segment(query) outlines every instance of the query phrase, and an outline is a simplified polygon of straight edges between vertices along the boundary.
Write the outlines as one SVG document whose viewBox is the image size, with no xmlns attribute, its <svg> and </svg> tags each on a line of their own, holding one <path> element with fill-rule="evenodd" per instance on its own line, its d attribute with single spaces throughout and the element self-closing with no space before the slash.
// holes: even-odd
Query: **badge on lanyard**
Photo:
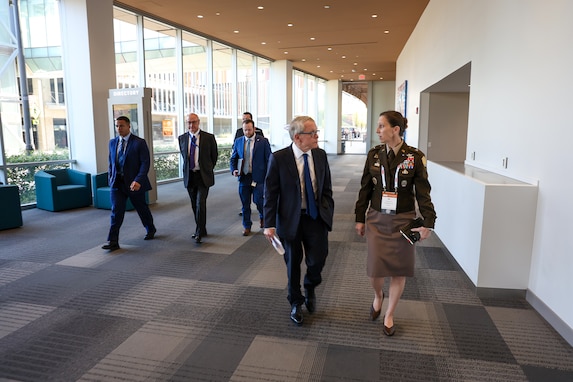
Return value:
<svg viewBox="0 0 573 382">
<path fill-rule="evenodd" d="M 396 192 L 388 192 L 384 191 L 382 194 L 381 209 L 382 213 L 387 214 L 395 215 L 396 213 L 397 201 L 397 196 L 398 196 Z"/>
<path fill-rule="evenodd" d="M 398 195 L 396 191 L 392 192 L 386 191 L 386 181 L 384 167 L 381 167 L 381 177 L 383 189 L 381 203 L 381 212 L 384 214 L 388 214 L 395 215 L 397 208 L 397 201 Z M 394 190 L 398 190 L 398 177 L 400 165 L 396 169 L 394 180 Z"/>
</svg>

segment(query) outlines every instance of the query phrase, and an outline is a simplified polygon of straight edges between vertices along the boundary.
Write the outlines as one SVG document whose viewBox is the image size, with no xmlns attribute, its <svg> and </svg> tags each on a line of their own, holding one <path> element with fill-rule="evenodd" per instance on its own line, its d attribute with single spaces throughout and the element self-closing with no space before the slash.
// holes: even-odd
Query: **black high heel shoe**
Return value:
<svg viewBox="0 0 573 382">
<path fill-rule="evenodd" d="M 373 321 L 377 319 L 380 316 L 383 302 L 385 297 L 384 293 L 383 291 L 382 302 L 380 310 L 376 311 L 373 305 L 371 306 L 370 311 L 370 319 Z"/>
<path fill-rule="evenodd" d="M 395 333 L 395 325 L 391 326 L 393 327 L 387 327 L 384 323 L 383 325 L 383 333 L 387 336 L 393 336 Z M 383 322 L 385 317 L 385 315 L 383 318 Z"/>
</svg>

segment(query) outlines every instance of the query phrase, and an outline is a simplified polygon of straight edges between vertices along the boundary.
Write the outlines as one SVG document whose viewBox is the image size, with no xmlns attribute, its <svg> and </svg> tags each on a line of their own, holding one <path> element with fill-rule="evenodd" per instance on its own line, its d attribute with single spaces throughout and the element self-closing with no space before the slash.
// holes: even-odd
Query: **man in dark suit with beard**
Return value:
<svg viewBox="0 0 573 382">
<path fill-rule="evenodd" d="M 109 155 L 108 182 L 110 186 L 111 208 L 111 224 L 108 236 L 108 244 L 102 245 L 103 249 L 113 251 L 120 248 L 118 242 L 120 228 L 123 222 L 128 198 L 130 199 L 140 218 L 143 225 L 146 229 L 147 233 L 144 239 L 149 240 L 154 239 L 156 231 L 151 213 L 146 201 L 146 192 L 152 188 L 148 177 L 148 172 L 150 168 L 150 152 L 145 140 L 131 133 L 130 129 L 131 125 L 128 117 L 121 116 L 116 119 L 115 124 L 118 133 L 118 137 L 111 139 L 109 143 Z"/>
<path fill-rule="evenodd" d="M 318 130 L 314 120 L 306 116 L 294 118 L 289 127 L 289 133 L 293 143 L 289 146 L 271 154 L 265 183 L 264 198 L 264 234 L 270 242 L 275 234 L 279 236 L 285 250 L 284 259 L 287 267 L 288 283 L 288 299 L 291 305 L 290 319 L 300 326 L 303 322 L 301 304 L 305 304 L 309 313 L 314 313 L 316 306 L 315 288 L 322 282 L 321 272 L 328 254 L 328 233 L 332 228 L 334 205 L 332 194 L 331 174 L 326 154 L 323 150 L 318 148 Z M 304 256 L 307 269 L 304 279 L 305 296 L 301 292 L 301 263 Z"/>
<path fill-rule="evenodd" d="M 190 113 L 187 119 L 189 132 L 183 134 L 178 137 L 180 152 L 182 156 L 184 164 L 183 169 L 184 185 L 188 192 L 190 198 L 196 224 L 196 228 L 192 237 L 198 244 L 202 242 L 202 238 L 207 236 L 206 223 L 206 204 L 209 188 L 214 185 L 215 181 L 214 174 L 214 169 L 218 156 L 218 149 L 216 140 L 214 135 L 200 129 L 200 120 L 196 113 Z"/>
</svg>

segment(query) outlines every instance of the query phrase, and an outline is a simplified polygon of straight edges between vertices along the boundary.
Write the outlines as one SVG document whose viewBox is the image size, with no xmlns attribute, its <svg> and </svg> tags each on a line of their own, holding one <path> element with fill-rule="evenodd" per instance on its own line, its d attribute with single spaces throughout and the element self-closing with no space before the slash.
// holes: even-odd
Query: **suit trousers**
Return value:
<svg viewBox="0 0 573 382">
<path fill-rule="evenodd" d="M 122 179 L 118 177 L 110 189 L 110 195 L 112 208 L 111 211 L 111 223 L 107 241 L 113 242 L 117 242 L 119 237 L 119 232 L 124 219 L 127 200 L 130 199 L 139 216 L 141 221 L 147 232 L 154 231 L 155 227 L 153 221 L 153 217 L 146 201 L 146 191 L 138 191 L 136 192 L 130 191 L 128 187 Z"/>
<path fill-rule="evenodd" d="M 259 219 L 263 219 L 263 201 L 264 185 L 263 183 L 252 186 L 252 174 L 244 174 L 239 179 L 239 194 L 242 205 L 242 223 L 244 228 L 251 228 L 252 224 L 251 213 L 251 200 L 254 202 L 259 213 Z"/>
<path fill-rule="evenodd" d="M 320 284 L 322 280 L 321 273 L 328 255 L 328 229 L 326 225 L 319 217 L 315 220 L 305 213 L 301 213 L 300 219 L 297 232 L 294 240 L 283 240 L 283 245 L 285 249 L 284 259 L 287 267 L 288 285 L 288 299 L 291 305 L 295 304 L 299 305 L 304 303 L 305 299 L 301 291 L 300 281 L 301 277 L 301 264 L 304 257 L 307 270 L 304 279 L 304 288 L 308 290 L 312 290 Z"/>
<path fill-rule="evenodd" d="M 203 237 L 207 235 L 206 226 L 206 204 L 209 191 L 209 187 L 205 186 L 199 171 L 191 171 L 189 175 L 189 180 L 187 189 L 190 199 L 194 215 L 196 225 L 195 234 Z"/>
</svg>

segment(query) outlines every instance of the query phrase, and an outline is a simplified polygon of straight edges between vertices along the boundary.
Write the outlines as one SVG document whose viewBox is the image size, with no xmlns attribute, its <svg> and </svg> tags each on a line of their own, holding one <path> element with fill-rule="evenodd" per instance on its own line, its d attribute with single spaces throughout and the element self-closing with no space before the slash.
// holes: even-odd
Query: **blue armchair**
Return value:
<svg viewBox="0 0 573 382">
<path fill-rule="evenodd" d="M 20 201 L 19 190 L 17 185 L 0 185 L 0 230 L 15 228 L 22 226 L 23 222 Z"/>
<path fill-rule="evenodd" d="M 89 206 L 92 204 L 91 185 L 91 181 L 90 174 L 70 169 L 57 169 L 53 170 L 38 171 L 35 175 L 36 193 L 37 208 L 52 211 L 58 211 Z"/>
<path fill-rule="evenodd" d="M 92 181 L 93 203 L 94 207 L 101 209 L 107 209 L 111 210 L 111 206 L 110 189 L 108 182 L 108 172 L 104 172 L 92 175 Z M 126 210 L 133 210 L 134 207 L 128 198 L 126 206 Z"/>
</svg>

